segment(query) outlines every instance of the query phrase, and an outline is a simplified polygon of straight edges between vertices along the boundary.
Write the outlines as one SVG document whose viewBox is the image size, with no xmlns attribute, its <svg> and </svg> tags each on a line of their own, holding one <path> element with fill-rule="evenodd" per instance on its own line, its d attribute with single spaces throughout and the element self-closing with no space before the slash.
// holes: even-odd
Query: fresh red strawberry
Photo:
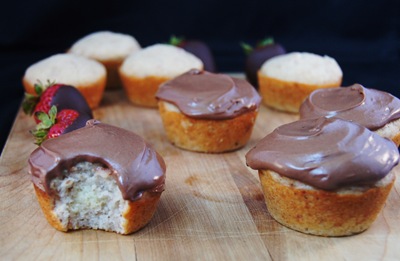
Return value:
<svg viewBox="0 0 400 261">
<path fill-rule="evenodd" d="M 247 80 L 258 90 L 258 79 L 257 75 L 258 71 L 266 60 L 278 55 L 285 54 L 286 50 L 279 43 L 275 43 L 273 38 L 271 37 L 263 40 L 258 43 L 255 48 L 245 43 L 240 44 L 244 50 L 246 54 L 245 67 L 245 72 Z"/>
<path fill-rule="evenodd" d="M 50 109 L 53 105 L 56 105 L 58 110 L 60 111 L 64 109 L 72 109 L 76 110 L 81 114 L 83 113 L 92 116 L 92 112 L 83 96 L 75 87 L 63 84 L 55 83 L 48 81 L 48 85 L 44 85 L 40 82 L 34 86 L 35 88 L 36 95 L 25 93 L 25 98 L 22 104 L 23 109 L 26 114 L 30 115 L 34 115 L 35 123 L 39 123 L 40 121 L 37 116 L 36 117 L 37 112 L 41 112 L 48 113 Z"/>
<path fill-rule="evenodd" d="M 56 122 L 49 130 L 48 135 L 47 133 L 47 138 L 54 138 L 59 136 L 64 133 L 65 129 L 69 126 L 76 120 L 79 115 L 77 111 L 69 109 L 66 109 L 59 112 L 56 117 Z"/>
<path fill-rule="evenodd" d="M 186 40 L 182 37 L 180 37 L 172 36 L 170 39 L 169 44 L 180 47 L 189 52 L 193 54 L 197 57 L 203 62 L 204 66 L 204 70 L 211 72 L 215 72 L 217 71 L 215 62 L 214 57 L 209 47 L 205 42 L 198 40 Z"/>
<path fill-rule="evenodd" d="M 40 111 L 36 112 L 36 116 L 39 120 L 39 123 L 37 124 L 36 129 L 31 131 L 35 138 L 35 144 L 40 145 L 44 140 L 57 137 L 78 128 L 85 126 L 87 120 L 91 118 L 86 114 L 80 115 L 78 111 L 71 109 L 64 109 L 57 113 L 57 107 L 53 105 L 50 109 L 48 113 Z"/>
</svg>

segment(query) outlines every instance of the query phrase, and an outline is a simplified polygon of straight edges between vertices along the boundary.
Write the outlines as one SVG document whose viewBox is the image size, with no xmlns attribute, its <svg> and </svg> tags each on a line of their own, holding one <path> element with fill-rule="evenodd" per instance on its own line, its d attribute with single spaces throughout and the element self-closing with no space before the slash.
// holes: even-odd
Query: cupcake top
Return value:
<svg viewBox="0 0 400 261">
<path fill-rule="evenodd" d="M 150 76 L 154 76 L 172 78 L 181 74 L 191 69 L 203 69 L 203 64 L 201 60 L 192 54 L 179 47 L 167 44 L 157 44 L 144 48 L 139 51 L 134 53 L 127 57 L 120 68 L 121 72 L 128 75 L 133 75 L 137 77 L 142 78 Z"/>
<path fill-rule="evenodd" d="M 83 56 L 100 61 L 121 61 L 125 59 L 128 55 L 137 51 L 141 49 L 140 45 L 135 38 L 131 36 L 126 34 L 118 33 L 107 31 L 98 31 L 90 34 L 80 39 L 73 44 L 69 50 L 70 53 L 72 53 Z"/>
<path fill-rule="evenodd" d="M 320 85 L 334 83 L 342 79 L 343 73 L 337 62 L 332 58 L 328 56 L 321 56 L 316 54 L 305 52 L 293 52 L 285 54 L 279 55 L 267 60 L 260 68 L 260 73 L 269 77 L 281 80 L 300 83 Z"/>
<path fill-rule="evenodd" d="M 84 57 L 73 54 L 65 53 L 61 54 L 57 54 L 44 59 L 28 67 L 23 78 L 32 85 L 38 81 L 45 82 L 49 81 L 60 82 L 75 86 L 79 86 L 91 84 L 98 81 L 102 77 L 106 77 L 106 69 L 100 62 Z"/>
<path fill-rule="evenodd" d="M 51 180 L 55 178 L 63 175 L 63 170 L 71 167 L 77 163 L 83 161 L 88 161 L 94 163 L 101 163 L 111 169 L 115 179 L 121 191 L 123 198 L 127 200 L 135 200 L 139 199 L 144 191 L 160 192 L 164 190 L 165 176 L 166 167 L 163 159 L 156 151 L 139 136 L 129 131 L 94 120 L 88 120 L 86 126 L 55 138 L 47 140 L 31 154 L 29 160 L 31 177 L 34 184 L 49 194 L 53 193 L 50 187 Z"/>
<path fill-rule="evenodd" d="M 392 121 L 400 118 L 400 100 L 387 92 L 366 88 L 359 84 L 355 84 L 348 87 L 320 89 L 313 92 L 308 97 L 303 103 L 300 108 L 300 118 L 310 118 L 323 116 L 340 118 L 358 123 L 371 130 L 380 128 Z"/>
<path fill-rule="evenodd" d="M 371 186 L 386 176 L 399 161 L 399 153 L 395 144 L 391 141 L 380 136 L 360 125 L 336 118 L 319 117 L 321 118 L 305 119 L 280 126 L 271 133 L 259 141 L 257 145 L 246 154 L 246 162 L 249 167 L 260 170 L 271 170 L 281 175 L 323 190 L 333 190 L 353 186 Z"/>
<path fill-rule="evenodd" d="M 205 119 L 227 119 L 235 117 L 249 111 L 253 111 L 258 109 L 261 99 L 256 90 L 245 80 L 236 78 L 223 74 L 216 74 L 204 71 L 193 69 L 160 85 L 159 89 L 155 97 L 170 102 L 177 106 L 182 113 L 190 117 Z"/>
</svg>

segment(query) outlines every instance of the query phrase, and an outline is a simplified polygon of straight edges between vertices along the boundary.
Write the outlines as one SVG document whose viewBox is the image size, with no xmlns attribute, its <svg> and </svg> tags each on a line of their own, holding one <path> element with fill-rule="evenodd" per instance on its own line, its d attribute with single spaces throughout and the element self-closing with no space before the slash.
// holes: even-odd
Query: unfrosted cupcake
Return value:
<svg viewBox="0 0 400 261">
<path fill-rule="evenodd" d="M 98 107 L 102 99 L 106 82 L 106 69 L 102 64 L 94 60 L 73 54 L 66 53 L 53 55 L 29 66 L 25 72 L 22 81 L 26 92 L 33 95 L 37 95 L 33 87 L 39 82 L 57 82 L 73 86 L 79 90 L 86 100 L 90 108 L 93 109 Z"/>
<path fill-rule="evenodd" d="M 355 122 L 377 133 L 382 136 L 392 140 L 399 146 L 400 144 L 400 100 L 389 93 L 373 89 L 366 88 L 359 84 L 355 84 L 348 87 L 322 89 L 312 92 L 300 107 L 300 118 L 311 118 L 324 116 L 331 117 L 335 117 Z"/>
<path fill-rule="evenodd" d="M 121 65 L 127 56 L 141 49 L 140 45 L 134 37 L 130 35 L 108 31 L 100 31 L 89 34 L 75 42 L 68 51 L 68 52 L 72 53 L 96 60 L 103 64 L 107 70 L 107 81 L 106 88 L 112 89 L 121 88 L 121 83 L 120 78 L 118 73 L 118 69 Z"/>
<path fill-rule="evenodd" d="M 257 143 L 246 155 L 246 161 L 248 166 L 258 171 L 268 210 L 272 217 L 280 223 L 292 229 L 313 235 L 330 236 L 343 236 L 359 233 L 370 227 L 382 209 L 395 181 L 395 175 L 390 171 L 399 163 L 399 153 L 395 144 L 360 125 L 337 118 L 321 117 L 301 120 L 280 126 Z"/>
<path fill-rule="evenodd" d="M 230 151 L 237 149 L 244 146 L 250 138 L 257 114 L 261 99 L 256 90 L 246 81 L 242 79 L 234 78 L 224 74 L 216 74 L 204 71 L 196 70 L 191 70 L 161 85 L 156 95 L 159 102 L 159 110 L 168 139 L 176 146 L 185 149 L 193 151 L 215 153 Z"/>
<path fill-rule="evenodd" d="M 263 64 L 258 72 L 259 91 L 263 99 L 264 104 L 275 109 L 290 112 L 298 113 L 300 105 L 312 91 L 322 88 L 339 87 L 342 82 L 342 73 L 341 69 L 335 60 L 328 56 L 322 56 L 315 54 L 304 52 L 294 52 L 276 56 L 268 60 Z"/>
<path fill-rule="evenodd" d="M 135 104 L 138 105 L 150 107 L 157 107 L 157 102 L 155 95 L 160 84 L 177 76 L 191 69 L 203 69 L 203 64 L 199 58 L 181 48 L 167 44 L 156 44 L 145 48 L 129 56 L 123 63 L 119 71 L 126 93 L 130 101 Z"/>
</svg>

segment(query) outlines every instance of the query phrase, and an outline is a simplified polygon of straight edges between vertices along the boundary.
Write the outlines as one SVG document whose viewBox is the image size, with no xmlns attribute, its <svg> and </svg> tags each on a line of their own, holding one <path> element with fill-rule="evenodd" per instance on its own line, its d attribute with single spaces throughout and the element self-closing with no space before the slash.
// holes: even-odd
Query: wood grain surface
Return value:
<svg viewBox="0 0 400 261">
<path fill-rule="evenodd" d="M 266 208 L 257 173 L 245 165 L 245 154 L 259 140 L 279 125 L 296 120 L 298 116 L 274 111 L 261 106 L 254 130 L 249 143 L 243 148 L 234 152 L 219 154 L 205 154 L 186 151 L 176 148 L 168 142 L 157 110 L 137 107 L 129 103 L 122 91 L 106 92 L 101 107 L 94 111 L 95 117 L 100 120 L 132 131 L 140 135 L 153 145 L 166 161 L 167 167 L 166 189 L 162 196 L 154 217 L 146 227 L 132 235 L 124 236 L 109 232 L 86 230 L 65 233 L 57 231 L 47 223 L 37 202 L 28 172 L 27 158 L 36 147 L 28 130 L 34 127 L 33 120 L 19 111 L 0 160 L 0 260 L 7 260 L 400 260 L 400 179 L 398 178 L 385 206 L 375 223 L 366 231 L 360 234 L 348 237 L 328 238 L 308 235 L 293 231 L 281 225 L 272 219 Z M 394 171 L 400 176 L 400 169 L 398 165 Z"/>
</svg>

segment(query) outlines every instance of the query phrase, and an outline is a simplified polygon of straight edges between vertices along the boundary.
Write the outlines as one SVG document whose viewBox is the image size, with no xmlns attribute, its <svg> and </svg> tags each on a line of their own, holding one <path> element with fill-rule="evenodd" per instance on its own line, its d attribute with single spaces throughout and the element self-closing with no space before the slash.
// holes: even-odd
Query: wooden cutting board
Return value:
<svg viewBox="0 0 400 261">
<path fill-rule="evenodd" d="M 257 173 L 245 165 L 245 154 L 259 140 L 279 125 L 296 120 L 298 116 L 274 111 L 261 106 L 251 139 L 245 147 L 235 152 L 220 154 L 207 154 L 185 151 L 172 146 L 167 139 L 157 110 L 137 107 L 129 103 L 122 91 L 106 92 L 100 108 L 94 111 L 95 117 L 100 120 L 132 131 L 144 137 L 165 159 L 167 166 L 166 189 L 162 196 L 154 217 L 146 227 L 134 234 L 125 236 L 109 232 L 86 230 L 65 233 L 57 231 L 47 223 L 37 202 L 28 172 L 27 158 L 36 147 L 28 131 L 34 127 L 33 120 L 19 111 L 0 160 L 0 259 L 5 260 L 400 260 L 400 178 L 396 183 L 381 214 L 370 229 L 360 234 L 348 237 L 328 238 L 308 235 L 293 231 L 279 224 L 271 218 L 264 202 Z M 394 171 L 400 176 L 399 165 Z"/>
</svg>

